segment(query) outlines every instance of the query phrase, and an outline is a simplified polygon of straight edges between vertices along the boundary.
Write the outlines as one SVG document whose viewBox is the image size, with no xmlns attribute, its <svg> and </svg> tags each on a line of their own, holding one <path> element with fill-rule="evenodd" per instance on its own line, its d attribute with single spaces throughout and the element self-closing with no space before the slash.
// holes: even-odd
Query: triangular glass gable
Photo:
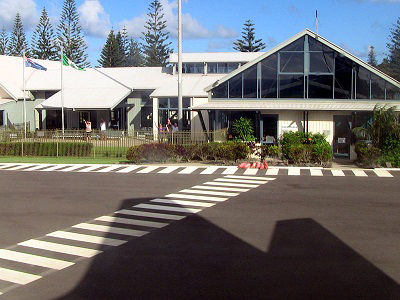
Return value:
<svg viewBox="0 0 400 300">
<path fill-rule="evenodd" d="M 268 98 L 275 99 L 345 99 L 400 100 L 400 89 L 388 81 L 337 51 L 324 44 L 308 34 L 306 34 L 289 44 L 211 90 L 212 98 L 227 99 L 264 99 Z"/>
</svg>

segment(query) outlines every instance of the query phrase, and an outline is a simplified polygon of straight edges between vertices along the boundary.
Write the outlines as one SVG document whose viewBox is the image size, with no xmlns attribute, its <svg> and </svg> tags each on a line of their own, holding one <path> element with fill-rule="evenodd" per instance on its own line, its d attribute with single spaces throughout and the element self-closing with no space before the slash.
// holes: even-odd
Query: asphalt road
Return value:
<svg viewBox="0 0 400 300">
<path fill-rule="evenodd" d="M 384 178 L 277 176 L 275 180 L 195 214 L 114 248 L 106 248 L 102 254 L 80 261 L 68 268 L 47 274 L 43 278 L 5 293 L 0 299 L 306 299 L 400 299 L 400 177 Z M 39 237 L 100 216 L 111 214 L 117 210 L 148 201 L 223 176 L 219 175 L 185 175 L 93 173 L 23 172 L 0 171 L 0 248 L 7 248 L 22 241 Z"/>
</svg>

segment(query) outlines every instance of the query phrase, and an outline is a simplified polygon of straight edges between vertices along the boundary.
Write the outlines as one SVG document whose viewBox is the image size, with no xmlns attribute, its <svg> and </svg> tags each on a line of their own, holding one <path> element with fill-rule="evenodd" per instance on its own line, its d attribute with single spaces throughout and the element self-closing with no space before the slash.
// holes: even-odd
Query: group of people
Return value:
<svg viewBox="0 0 400 300">
<path fill-rule="evenodd" d="M 85 134 L 86 141 L 89 141 L 91 139 L 92 127 L 91 121 L 87 120 L 84 119 L 85 126 L 85 130 L 86 136 Z M 101 119 L 100 125 L 100 129 L 101 139 L 106 139 L 106 121 L 103 119 Z"/>
<path fill-rule="evenodd" d="M 178 131 L 178 127 L 177 123 L 172 124 L 170 120 L 169 118 L 166 125 L 164 128 L 162 124 L 159 125 L 159 134 L 172 133 L 174 133 Z"/>
</svg>

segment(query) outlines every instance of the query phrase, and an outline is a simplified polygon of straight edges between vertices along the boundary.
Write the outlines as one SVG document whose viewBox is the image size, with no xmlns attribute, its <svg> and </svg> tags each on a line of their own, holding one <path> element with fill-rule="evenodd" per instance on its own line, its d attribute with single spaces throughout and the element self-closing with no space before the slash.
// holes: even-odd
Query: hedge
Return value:
<svg viewBox="0 0 400 300">
<path fill-rule="evenodd" d="M 22 146 L 22 142 L 0 142 L 0 156 L 22 156 L 22 148 L 23 146 L 23 156 L 69 156 L 86 157 L 91 155 L 93 145 L 91 143 L 81 142 L 61 142 L 57 143 L 53 142 L 24 142 Z"/>
</svg>

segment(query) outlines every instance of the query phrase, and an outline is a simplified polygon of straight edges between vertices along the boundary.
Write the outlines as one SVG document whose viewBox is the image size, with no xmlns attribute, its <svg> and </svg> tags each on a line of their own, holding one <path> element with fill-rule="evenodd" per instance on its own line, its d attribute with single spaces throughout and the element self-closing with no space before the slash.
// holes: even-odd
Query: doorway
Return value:
<svg viewBox="0 0 400 300">
<path fill-rule="evenodd" d="M 264 115 L 261 115 L 260 122 L 260 138 L 262 142 L 265 142 L 270 144 L 275 143 L 278 139 L 278 120 L 279 115 L 277 114 L 268 114 Z"/>
<path fill-rule="evenodd" d="M 353 126 L 352 125 L 352 115 L 333 115 L 334 125 L 333 151 L 334 157 L 339 158 L 346 158 L 346 159 L 350 158 L 351 131 Z"/>
</svg>

